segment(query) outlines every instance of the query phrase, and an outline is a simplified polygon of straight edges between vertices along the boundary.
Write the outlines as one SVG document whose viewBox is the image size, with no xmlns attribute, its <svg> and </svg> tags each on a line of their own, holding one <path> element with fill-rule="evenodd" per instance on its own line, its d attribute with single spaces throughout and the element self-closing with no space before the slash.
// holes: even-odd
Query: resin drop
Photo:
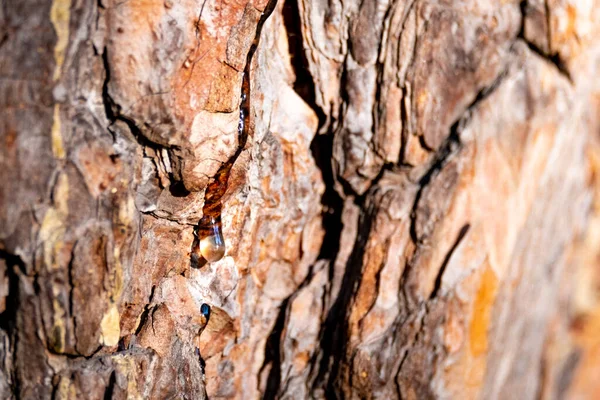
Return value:
<svg viewBox="0 0 600 400">
<path fill-rule="evenodd" d="M 210 224 L 204 229 L 201 236 L 199 245 L 200 249 L 200 253 L 204 259 L 205 259 L 209 262 L 215 262 L 223 258 L 225 251 L 225 245 L 221 229 L 221 223 L 212 219 Z"/>
</svg>

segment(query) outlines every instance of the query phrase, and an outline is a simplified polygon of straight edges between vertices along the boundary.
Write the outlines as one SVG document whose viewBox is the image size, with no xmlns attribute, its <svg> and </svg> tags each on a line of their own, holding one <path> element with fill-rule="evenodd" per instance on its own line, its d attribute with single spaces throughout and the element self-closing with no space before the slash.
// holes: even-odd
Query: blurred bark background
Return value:
<svg viewBox="0 0 600 400">
<path fill-rule="evenodd" d="M 203 398 L 375 398 L 594 399 L 600 391 L 600 3 L 596 0 L 406 0 L 322 1 L 292 0 L 0 0 L 0 393 L 2 398 L 42 399 Z M 193 269 L 190 258 L 195 229 L 216 176 L 222 168 L 231 168 L 222 204 L 222 228 L 227 248 L 224 259 Z M 243 94 L 250 96 L 250 120 L 246 142 L 237 134 Z M 212 305 L 212 317 L 198 340 L 201 303 Z M 249 71 L 250 92 L 243 88 L 244 70 Z M 254 56 L 247 57 L 254 40 L 261 39 Z M 275 6 L 270 18 L 262 11 Z"/>
</svg>

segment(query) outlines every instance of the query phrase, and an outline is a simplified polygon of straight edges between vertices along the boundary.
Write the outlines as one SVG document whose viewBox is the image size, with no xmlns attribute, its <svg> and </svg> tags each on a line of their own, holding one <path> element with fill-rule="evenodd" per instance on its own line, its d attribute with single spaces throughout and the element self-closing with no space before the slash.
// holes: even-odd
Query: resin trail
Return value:
<svg viewBox="0 0 600 400">
<path fill-rule="evenodd" d="M 272 13 L 278 0 L 270 0 L 262 14 L 257 26 L 256 34 L 247 55 L 246 63 L 243 74 L 238 129 L 238 146 L 235 153 L 222 165 L 206 188 L 202 217 L 195 229 L 195 237 L 192 247 L 192 266 L 200 267 L 204 262 L 212 262 L 220 260 L 225 254 L 225 246 L 222 231 L 221 217 L 222 199 L 227 189 L 231 170 L 233 165 L 247 144 L 250 126 L 251 94 L 251 68 L 253 57 L 258 47 L 263 25 Z"/>
</svg>

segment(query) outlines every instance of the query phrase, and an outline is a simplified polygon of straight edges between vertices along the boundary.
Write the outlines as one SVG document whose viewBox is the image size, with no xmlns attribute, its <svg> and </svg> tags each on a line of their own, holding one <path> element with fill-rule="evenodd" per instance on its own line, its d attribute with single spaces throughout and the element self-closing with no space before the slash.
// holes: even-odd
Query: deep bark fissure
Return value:
<svg viewBox="0 0 600 400">
<path fill-rule="evenodd" d="M 142 329 L 146 324 L 149 318 L 151 318 L 151 314 L 156 307 L 152 305 L 152 303 L 154 296 L 156 285 L 152 286 L 150 294 L 143 311 L 140 317 L 140 321 L 135 331 L 135 335 L 139 335 Z"/>
<path fill-rule="evenodd" d="M 105 76 L 102 87 L 102 97 L 105 113 L 109 123 L 108 130 L 113 136 L 113 141 L 117 133 L 111 128 L 118 120 L 126 124 L 132 136 L 138 144 L 142 147 L 144 155 L 147 156 L 145 148 L 150 148 L 154 150 L 157 155 L 161 153 L 161 150 L 165 149 L 170 152 L 174 150 L 178 150 L 177 146 L 171 145 L 167 146 L 154 142 L 144 135 L 141 129 L 132 118 L 122 113 L 121 106 L 115 102 L 110 95 L 108 86 L 111 78 L 108 54 L 108 49 L 105 45 L 102 52 L 102 58 Z M 169 188 L 171 193 L 176 197 L 186 197 L 189 193 L 178 179 L 171 172 L 167 174 L 170 182 Z M 157 166 L 158 164 L 154 157 L 150 157 Z"/>
<path fill-rule="evenodd" d="M 333 153 L 333 133 L 329 133 L 315 136 L 311 144 L 311 151 L 317 167 L 320 169 L 325 188 L 324 192 L 321 198 L 321 205 L 323 210 L 321 214 L 322 220 L 322 226 L 324 230 L 324 236 L 317 260 L 335 260 L 339 251 L 340 241 L 343 228 L 342 215 L 344 205 L 344 201 L 335 189 L 335 179 L 331 161 Z M 330 279 L 333 271 L 330 267 Z"/>
<path fill-rule="evenodd" d="M 77 334 L 77 319 L 73 312 L 74 289 L 75 289 L 73 273 L 75 256 L 75 251 L 78 241 L 76 240 L 73 245 L 71 252 L 70 259 L 67 268 L 68 280 L 69 286 L 69 314 L 71 318 L 73 325 L 73 329 L 74 347 L 77 352 L 78 339 Z"/>
<path fill-rule="evenodd" d="M 421 241 L 416 232 L 416 219 L 420 200 L 424 191 L 431 182 L 434 177 L 437 176 L 447 163 L 450 157 L 459 151 L 462 146 L 460 136 L 460 132 L 465 128 L 469 121 L 471 115 L 481 102 L 488 98 L 500 85 L 508 73 L 508 67 L 505 67 L 497 76 L 489 86 L 482 88 L 458 119 L 452 125 L 448 136 L 437 151 L 434 159 L 429 168 L 418 181 L 419 188 L 412 207 L 410 229 L 411 237 L 414 243 L 418 245 Z"/>
<path fill-rule="evenodd" d="M 554 66 L 560 75 L 566 78 L 568 82 L 572 85 L 574 84 L 573 77 L 565 61 L 558 50 L 553 52 L 552 47 L 551 11 L 547 0 L 544 0 L 544 6 L 546 21 L 546 38 L 548 46 L 548 52 L 546 52 L 528 39 L 525 34 L 525 27 L 527 12 L 527 7 L 529 7 L 528 0 L 523 0 L 520 2 L 521 22 L 520 30 L 517 36 L 517 40 L 521 40 L 526 44 L 529 49 L 547 62 Z"/>
<path fill-rule="evenodd" d="M 470 224 L 465 224 L 461 229 L 454 243 L 448 251 L 439 269 L 435 280 L 434 287 L 432 291 L 429 300 L 436 298 L 441 287 L 443 275 L 448 264 L 452 256 L 468 232 L 470 228 Z"/>
<path fill-rule="evenodd" d="M 285 0 L 282 10 L 283 22 L 286 30 L 288 42 L 288 48 L 292 67 L 294 71 L 295 77 L 293 84 L 293 89 L 316 114 L 319 121 L 317 132 L 322 128 L 326 120 L 326 116 L 322 108 L 316 102 L 316 90 L 314 80 L 309 70 L 309 64 L 304 47 L 304 39 L 301 27 L 301 22 L 299 10 L 298 0 Z"/>
<path fill-rule="evenodd" d="M 425 190 L 435 176 L 437 176 L 446 164 L 450 156 L 458 151 L 461 145 L 459 133 L 457 129 L 453 126 L 449 135 L 439 149 L 430 167 L 420 179 L 418 183 L 419 189 L 415 197 L 415 198 L 410 216 L 411 221 L 410 226 L 410 232 L 413 242 L 418 245 L 422 243 L 422 238 L 419 238 L 416 230 L 417 228 L 417 223 L 416 221 L 421 198 Z"/>
<path fill-rule="evenodd" d="M 4 250 L 0 250 L 0 258 L 5 261 L 8 283 L 8 295 L 6 299 L 5 310 L 0 315 L 0 328 L 6 332 L 10 347 L 13 369 L 8 372 L 10 378 L 9 385 L 10 383 L 12 393 L 16 399 L 20 399 L 21 391 L 21 384 L 19 376 L 19 370 L 17 367 L 17 351 L 19 344 L 19 339 L 17 323 L 17 319 L 21 297 L 18 273 L 13 270 L 16 268 L 20 271 L 24 271 L 24 261 L 17 255 L 11 254 Z"/>
<path fill-rule="evenodd" d="M 265 347 L 265 358 L 257 376 L 262 376 L 262 371 L 270 365 L 271 367 L 267 378 L 267 382 L 263 399 L 277 399 L 281 390 L 281 343 L 282 335 L 289 317 L 289 309 L 293 301 L 302 289 L 309 285 L 314 276 L 314 266 L 311 266 L 305 278 L 295 290 L 292 294 L 285 298 L 281 303 L 275 323 L 267 339 Z"/>
<path fill-rule="evenodd" d="M 552 64 L 560 75 L 567 79 L 570 84 L 573 84 L 573 79 L 571 74 L 567 66 L 561 56 L 558 52 L 550 54 L 546 53 L 541 49 L 531 42 L 524 37 L 520 37 L 530 50 L 549 63 Z"/>
<path fill-rule="evenodd" d="M 373 210 L 361 208 L 361 215 L 358 221 L 357 235 L 352 252 L 346 264 L 338 295 L 327 315 L 319 339 L 319 347 L 322 358 L 319 367 L 313 386 L 313 390 L 321 386 L 325 391 L 326 398 L 338 398 L 338 388 L 336 383 L 347 345 L 348 331 L 349 325 L 347 316 L 359 283 L 361 279 L 362 263 L 366 245 L 373 221 Z"/>
<path fill-rule="evenodd" d="M 112 400 L 116 383 L 116 371 L 113 370 L 110 375 L 109 380 L 106 386 L 106 389 L 104 395 L 104 400 Z"/>
<path fill-rule="evenodd" d="M 270 370 L 268 375 L 263 399 L 266 400 L 277 399 L 281 381 L 281 336 L 284 329 L 287 316 L 288 306 L 290 303 L 291 296 L 283 301 L 280 306 L 278 315 L 273 328 L 266 342 L 265 349 L 265 356 L 261 372 L 265 368 L 270 365 Z"/>
</svg>

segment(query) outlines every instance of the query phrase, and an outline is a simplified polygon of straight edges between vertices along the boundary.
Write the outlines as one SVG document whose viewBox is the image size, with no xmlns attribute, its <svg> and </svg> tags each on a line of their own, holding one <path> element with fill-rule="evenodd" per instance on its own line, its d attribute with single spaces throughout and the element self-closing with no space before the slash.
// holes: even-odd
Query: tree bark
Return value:
<svg viewBox="0 0 600 400">
<path fill-rule="evenodd" d="M 379 398 L 592 399 L 600 392 L 600 270 L 600 4 L 597 0 L 451 1 L 439 0 L 315 2 L 302 0 L 209 1 L 205 0 L 0 0 L 0 298 L 0 397 L 17 399 L 226 398 Z M 203 239 L 222 231 L 226 252 L 221 260 L 218 247 L 209 257 Z"/>
</svg>

